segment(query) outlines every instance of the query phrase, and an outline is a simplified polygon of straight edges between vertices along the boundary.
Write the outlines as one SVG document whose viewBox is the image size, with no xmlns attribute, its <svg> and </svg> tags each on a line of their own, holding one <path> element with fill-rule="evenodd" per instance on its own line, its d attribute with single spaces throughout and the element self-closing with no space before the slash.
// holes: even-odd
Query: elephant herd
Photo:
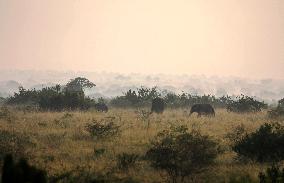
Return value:
<svg viewBox="0 0 284 183">
<path fill-rule="evenodd" d="M 215 115 L 215 111 L 211 104 L 194 104 L 191 108 L 190 112 L 190 116 L 193 113 L 197 113 L 197 116 L 200 117 L 203 115 L 205 116 L 209 116 L 214 117 Z M 151 113 L 156 113 L 158 114 L 163 113 L 163 112 L 165 108 L 165 103 L 163 99 L 158 97 L 156 99 L 155 97 L 152 101 Z M 106 104 L 102 103 L 99 103 L 95 105 L 95 109 L 98 111 L 103 112 L 108 112 L 108 107 Z"/>
</svg>

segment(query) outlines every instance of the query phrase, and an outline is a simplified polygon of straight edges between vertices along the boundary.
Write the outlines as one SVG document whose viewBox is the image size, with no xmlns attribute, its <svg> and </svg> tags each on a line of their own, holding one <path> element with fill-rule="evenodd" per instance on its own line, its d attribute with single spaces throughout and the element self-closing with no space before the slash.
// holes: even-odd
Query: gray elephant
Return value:
<svg viewBox="0 0 284 183">
<path fill-rule="evenodd" d="M 213 107 L 211 106 L 213 105 L 207 104 L 195 104 L 191 107 L 190 114 L 190 115 L 195 112 L 199 114 L 196 116 L 201 117 L 201 115 L 210 116 L 214 117 L 215 116 L 215 112 Z"/>
</svg>

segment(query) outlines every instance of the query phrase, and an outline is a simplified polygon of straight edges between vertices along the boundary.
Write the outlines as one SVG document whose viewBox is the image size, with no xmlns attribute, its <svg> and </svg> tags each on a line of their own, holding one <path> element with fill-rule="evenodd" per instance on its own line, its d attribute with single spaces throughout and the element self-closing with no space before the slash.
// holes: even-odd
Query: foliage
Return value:
<svg viewBox="0 0 284 183">
<path fill-rule="evenodd" d="M 2 171 L 2 183 L 46 183 L 47 181 L 46 172 L 30 165 L 28 164 L 27 160 L 22 158 L 16 163 L 14 161 L 13 156 L 9 154 L 5 157 L 3 166 Z"/>
<path fill-rule="evenodd" d="M 139 157 L 139 155 L 131 153 L 131 154 L 126 153 L 122 153 L 117 156 L 117 166 L 120 170 L 124 170 L 124 171 L 129 169 L 129 168 L 134 166 L 137 161 Z"/>
<path fill-rule="evenodd" d="M 217 144 L 213 141 L 207 136 L 203 136 L 197 131 L 186 132 L 188 129 L 184 126 L 180 126 L 178 127 L 173 127 L 169 130 L 165 130 L 158 134 L 154 141 L 152 143 L 150 148 L 145 155 L 146 159 L 150 161 L 152 167 L 157 169 L 166 171 L 172 182 L 176 182 L 180 179 L 181 182 L 183 182 L 185 177 L 201 172 L 213 162 L 217 155 Z"/>
<path fill-rule="evenodd" d="M 33 90 L 27 90 L 23 88 L 19 88 L 19 92 L 15 94 L 7 100 L 7 104 L 27 105 L 31 105 L 38 106 L 42 110 L 60 111 L 65 110 L 73 110 L 78 109 L 83 110 L 87 109 L 92 106 L 94 102 L 90 98 L 86 97 L 82 88 L 96 86 L 85 78 L 76 78 L 67 83 L 66 88 L 59 85 L 43 88 L 40 90 L 31 89 Z"/>
<path fill-rule="evenodd" d="M 225 137 L 229 139 L 233 144 L 237 142 L 238 140 L 246 135 L 246 129 L 244 125 L 245 124 L 241 124 L 239 125 L 234 128 L 233 129 L 232 131 L 227 133 L 225 136 Z"/>
<path fill-rule="evenodd" d="M 162 94 L 158 91 L 157 87 L 148 88 L 141 86 L 142 87 L 135 89 L 137 90 L 129 90 L 121 96 L 115 98 L 111 100 L 111 104 L 114 106 L 119 107 L 134 107 L 149 106 L 154 98 L 160 97 L 161 95 Z"/>
<path fill-rule="evenodd" d="M 0 109 L 0 119 L 3 119 L 9 122 L 13 122 L 11 121 L 15 120 L 15 116 L 14 115 L 6 106 L 2 106 Z"/>
<path fill-rule="evenodd" d="M 271 118 L 275 118 L 284 116 L 284 98 L 278 101 L 278 106 L 276 108 L 272 109 L 269 111 L 268 112 L 268 116 Z"/>
<path fill-rule="evenodd" d="M 99 173 L 98 173 L 96 169 L 92 167 L 81 167 L 79 166 L 74 169 L 70 171 L 64 172 L 60 174 L 55 175 L 51 177 L 50 178 L 50 182 L 61 182 L 76 183 L 80 182 L 89 183 L 137 183 L 139 182 L 129 177 L 121 178 L 118 177 L 114 175 L 112 171 L 104 173 L 105 174 Z"/>
<path fill-rule="evenodd" d="M 280 167 L 274 164 L 271 167 L 267 168 L 266 172 L 265 173 L 261 172 L 259 174 L 260 183 L 283 183 L 284 181 L 284 167 L 281 171 L 280 168 Z"/>
<path fill-rule="evenodd" d="M 6 103 L 9 104 L 14 104 L 31 105 L 36 105 L 38 103 L 39 99 L 39 91 L 34 90 L 36 89 L 28 90 L 22 87 L 19 87 L 19 89 L 18 93 L 14 93 L 14 96 L 11 97 L 7 99 Z"/>
<path fill-rule="evenodd" d="M 26 148 L 32 145 L 34 145 L 33 144 L 28 136 L 18 133 L 13 133 L 9 131 L 5 130 L 0 130 L 0 160 L 2 160 L 7 154 L 11 154 L 16 157 L 24 157 L 26 154 Z"/>
<path fill-rule="evenodd" d="M 246 135 L 235 143 L 233 147 L 233 151 L 234 151 L 240 156 L 241 156 L 260 162 L 267 162 L 280 161 L 284 159 L 284 127 L 277 123 L 273 124 L 269 124 L 265 123 L 264 125 L 260 126 L 260 128 L 254 132 Z"/>
<path fill-rule="evenodd" d="M 104 120 L 98 121 L 94 119 L 92 122 L 92 123 L 87 124 L 85 128 L 91 135 L 93 137 L 96 139 L 101 139 L 109 137 L 112 137 L 118 134 L 120 126 L 116 125 L 113 121 L 112 118 L 105 118 Z"/>
<path fill-rule="evenodd" d="M 238 100 L 236 101 L 231 101 L 227 106 L 227 110 L 231 112 L 243 113 L 246 112 L 257 112 L 261 111 L 261 109 L 267 108 L 267 104 L 263 103 L 265 102 L 260 102 L 251 97 L 242 95 L 238 97 L 237 96 Z"/>
<path fill-rule="evenodd" d="M 74 79 L 71 79 L 66 85 L 65 90 L 71 92 L 76 92 L 83 93 L 83 90 L 86 88 L 91 88 L 96 86 L 96 85 L 87 79 L 82 77 L 78 77 Z"/>
<path fill-rule="evenodd" d="M 135 111 L 138 116 L 138 119 L 142 120 L 147 126 L 148 129 L 150 126 L 150 120 L 151 112 L 144 110 L 138 110 L 136 111 Z"/>
<path fill-rule="evenodd" d="M 4 104 L 6 99 L 0 96 L 0 105 Z"/>
<path fill-rule="evenodd" d="M 231 97 L 227 96 L 223 96 L 219 98 L 217 98 L 213 95 L 193 95 L 186 93 L 183 92 L 182 94 L 168 93 L 165 95 L 164 99 L 168 107 L 173 108 L 181 107 L 182 108 L 188 108 L 193 105 L 196 104 L 210 104 L 214 106 L 215 107 L 226 107 L 226 105 L 232 101 Z"/>
<path fill-rule="evenodd" d="M 157 87 L 150 88 L 142 87 L 140 88 L 135 89 L 137 90 L 129 90 L 121 96 L 115 97 L 115 98 L 111 100 L 111 105 L 115 106 L 116 107 L 147 107 L 151 105 L 152 100 L 159 97 L 164 99 L 166 105 L 170 108 L 188 108 L 194 104 L 198 103 L 203 104 L 210 104 L 214 106 L 215 107 L 225 108 L 227 105 L 233 101 L 231 97 L 227 96 L 223 96 L 218 98 L 213 95 L 192 95 L 184 92 L 180 94 L 176 94 L 172 92 L 168 92 L 164 94 L 164 93 L 159 91 Z"/>
<path fill-rule="evenodd" d="M 250 174 L 240 175 L 242 174 L 238 174 L 234 173 L 236 174 L 231 174 L 229 177 L 229 182 L 227 183 L 253 183 L 256 181 L 252 181 L 254 180 L 248 175 Z"/>
</svg>

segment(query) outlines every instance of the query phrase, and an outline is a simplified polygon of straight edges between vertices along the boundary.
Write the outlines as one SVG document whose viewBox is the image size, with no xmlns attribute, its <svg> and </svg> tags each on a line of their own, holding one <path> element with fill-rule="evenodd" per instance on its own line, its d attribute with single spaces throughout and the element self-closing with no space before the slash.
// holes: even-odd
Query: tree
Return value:
<svg viewBox="0 0 284 183">
<path fill-rule="evenodd" d="M 91 88 L 97 86 L 94 83 L 85 78 L 81 77 L 76 77 L 78 78 L 72 79 L 66 84 L 66 91 L 72 91 L 79 92 L 83 92 L 85 88 Z"/>
</svg>

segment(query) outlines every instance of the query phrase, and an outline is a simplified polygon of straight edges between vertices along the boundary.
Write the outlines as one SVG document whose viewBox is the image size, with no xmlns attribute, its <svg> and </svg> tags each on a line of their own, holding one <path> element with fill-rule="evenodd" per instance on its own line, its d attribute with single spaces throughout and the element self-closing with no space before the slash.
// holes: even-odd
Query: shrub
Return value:
<svg viewBox="0 0 284 183">
<path fill-rule="evenodd" d="M 150 120 L 151 112 L 144 110 L 138 110 L 136 111 L 135 111 L 138 116 L 138 119 L 142 120 L 147 126 L 148 129 L 150 126 Z"/>
<path fill-rule="evenodd" d="M 19 88 L 19 92 L 14 94 L 14 96 L 10 97 L 6 102 L 7 104 L 12 105 L 23 105 L 34 106 L 38 107 L 42 110 L 60 111 L 65 110 L 73 110 L 77 109 L 84 110 L 88 109 L 94 101 L 84 95 L 84 88 L 90 88 L 96 85 L 85 78 L 78 77 L 70 81 L 64 86 L 57 85 L 52 87 L 46 87 L 39 90 L 31 89 L 33 90 L 28 90 L 21 87 Z"/>
<path fill-rule="evenodd" d="M 180 126 L 178 127 L 173 127 L 169 130 L 166 130 L 158 134 L 155 140 L 151 144 L 151 148 L 146 152 L 145 158 L 150 161 L 152 167 L 156 169 L 166 171 L 172 182 L 177 182 L 179 179 L 182 183 L 185 177 L 201 172 L 213 162 L 217 155 L 217 144 L 213 141 L 207 136 L 201 135 L 198 131 L 194 131 L 188 132 L 188 129 L 184 126 Z"/>
<path fill-rule="evenodd" d="M 161 96 L 161 94 L 156 87 L 149 88 L 141 86 L 142 87 L 138 88 L 135 90 L 130 89 L 125 93 L 121 96 L 115 98 L 111 100 L 111 104 L 114 106 L 119 107 L 141 107 L 150 106 L 153 99 Z"/>
<path fill-rule="evenodd" d="M 279 161 L 284 159 L 284 128 L 277 123 L 273 124 L 274 125 L 270 124 L 265 123 L 267 124 L 262 125 L 257 131 L 246 135 L 235 143 L 233 147 L 233 150 L 240 156 L 241 156 L 260 162 L 262 162 Z"/>
<path fill-rule="evenodd" d="M 281 171 L 280 168 L 280 167 L 276 165 L 273 165 L 269 168 L 267 168 L 266 172 L 261 172 L 259 173 L 259 177 L 260 183 L 283 183 L 284 181 L 284 167 Z"/>
<path fill-rule="evenodd" d="M 272 109 L 269 111 L 268 112 L 268 116 L 271 118 L 283 117 L 284 115 L 284 98 L 278 101 L 278 106 L 276 108 Z"/>
<path fill-rule="evenodd" d="M 13 114 L 7 107 L 3 106 L 0 108 L 0 119 L 3 119 L 9 122 L 13 122 L 11 121 L 15 120 L 15 116 Z"/>
<path fill-rule="evenodd" d="M 268 117 L 273 118 L 283 117 L 284 115 L 284 107 L 280 106 L 277 106 L 277 107 L 268 111 Z"/>
<path fill-rule="evenodd" d="M 229 142 L 235 143 L 241 138 L 245 136 L 246 134 L 246 129 L 244 125 L 245 124 L 240 124 L 242 125 L 239 125 L 233 128 L 233 130 L 225 135 L 225 138 L 227 138 L 231 141 Z"/>
<path fill-rule="evenodd" d="M 93 137 L 96 139 L 100 139 L 110 137 L 112 137 L 118 134 L 120 126 L 116 125 L 113 121 L 112 118 L 107 118 L 105 119 L 104 119 L 99 122 L 98 121 L 94 119 L 93 121 L 85 126 L 86 129 L 91 135 Z"/>
<path fill-rule="evenodd" d="M 122 153 L 117 156 L 117 167 L 121 170 L 127 170 L 131 167 L 134 166 L 137 161 L 139 157 L 139 155 L 135 154 Z"/>
<path fill-rule="evenodd" d="M 30 140 L 28 136 L 21 134 L 17 133 L 13 133 L 9 131 L 4 130 L 0 130 L 0 160 L 2 160 L 7 154 L 11 154 L 16 157 L 24 157 L 26 154 L 26 150 L 29 146 L 33 145 Z"/>
<path fill-rule="evenodd" d="M 262 110 L 260 109 L 264 109 L 267 108 L 267 104 L 266 104 L 263 102 L 258 101 L 251 97 L 242 95 L 240 96 L 239 96 L 237 101 L 231 101 L 227 106 L 227 110 L 230 112 L 244 113 L 247 112 L 258 112 Z"/>
<path fill-rule="evenodd" d="M 241 175 L 243 174 L 231 174 L 229 177 L 229 182 L 227 183 L 255 183 L 255 181 L 253 181 L 253 179 L 248 175 L 250 174 Z"/>
<path fill-rule="evenodd" d="M 25 159 L 21 158 L 16 164 L 14 161 L 12 155 L 6 155 L 3 166 L 2 173 L 2 183 L 47 183 L 46 172 L 30 165 L 28 163 Z"/>
</svg>

